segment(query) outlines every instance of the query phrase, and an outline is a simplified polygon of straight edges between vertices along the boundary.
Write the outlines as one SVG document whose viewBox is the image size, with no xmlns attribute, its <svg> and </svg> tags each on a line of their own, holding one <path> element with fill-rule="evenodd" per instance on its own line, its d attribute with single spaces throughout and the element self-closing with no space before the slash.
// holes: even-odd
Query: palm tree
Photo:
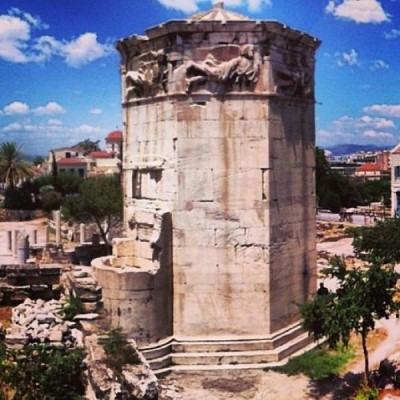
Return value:
<svg viewBox="0 0 400 400">
<path fill-rule="evenodd" d="M 20 146 L 13 142 L 5 142 L 0 145 L 0 179 L 4 182 L 6 186 L 14 188 L 19 181 L 33 176 L 33 171 L 31 165 L 25 161 L 20 159 L 22 155 L 21 150 L 21 146 Z"/>
</svg>

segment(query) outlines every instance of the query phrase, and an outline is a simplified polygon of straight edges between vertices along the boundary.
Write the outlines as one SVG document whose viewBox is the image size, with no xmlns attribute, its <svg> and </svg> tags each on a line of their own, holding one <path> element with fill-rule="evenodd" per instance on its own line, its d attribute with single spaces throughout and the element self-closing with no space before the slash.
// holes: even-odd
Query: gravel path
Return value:
<svg viewBox="0 0 400 400">
<path fill-rule="evenodd" d="M 384 328 L 387 333 L 387 337 L 376 349 L 369 353 L 369 362 L 371 368 L 377 367 L 381 360 L 394 358 L 399 359 L 400 355 L 400 320 L 393 316 L 388 319 L 383 319 L 379 320 L 376 324 L 376 328 Z M 352 368 L 352 372 L 359 373 L 364 372 L 364 360 L 362 360 Z"/>
</svg>

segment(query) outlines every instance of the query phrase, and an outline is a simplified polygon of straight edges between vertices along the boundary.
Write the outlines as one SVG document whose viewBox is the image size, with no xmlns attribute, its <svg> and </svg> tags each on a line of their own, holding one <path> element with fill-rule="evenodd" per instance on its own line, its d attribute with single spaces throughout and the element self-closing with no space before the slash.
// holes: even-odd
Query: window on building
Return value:
<svg viewBox="0 0 400 400">
<path fill-rule="evenodd" d="M 83 168 L 79 168 L 78 171 L 78 175 L 83 178 L 84 176 L 85 171 L 84 170 Z"/>
<path fill-rule="evenodd" d="M 132 173 L 132 197 L 135 198 L 141 198 L 142 195 L 141 190 L 141 181 L 142 179 L 141 172 L 137 170 L 134 170 Z"/>
<path fill-rule="evenodd" d="M 396 166 L 395 168 L 394 166 L 394 171 L 395 179 L 399 179 L 400 177 L 400 166 Z"/>
</svg>

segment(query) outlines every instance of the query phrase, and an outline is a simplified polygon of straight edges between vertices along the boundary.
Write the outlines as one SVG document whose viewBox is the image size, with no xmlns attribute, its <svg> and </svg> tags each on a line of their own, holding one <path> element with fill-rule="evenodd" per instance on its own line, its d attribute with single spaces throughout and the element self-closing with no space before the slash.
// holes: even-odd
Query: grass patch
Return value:
<svg viewBox="0 0 400 400">
<path fill-rule="evenodd" d="M 121 328 L 116 328 L 110 330 L 107 334 L 101 341 L 106 354 L 106 358 L 105 362 L 107 366 L 111 368 L 115 373 L 121 373 L 124 366 L 128 364 L 137 365 L 141 363 L 140 359 L 136 350 L 132 347 L 127 338 L 127 335 L 123 332 Z"/>
<path fill-rule="evenodd" d="M 294 375 L 303 374 L 314 380 L 319 380 L 327 378 L 333 375 L 339 375 L 347 363 L 354 357 L 353 349 L 340 346 L 335 351 L 324 347 L 322 348 L 314 349 L 299 356 L 291 358 L 288 363 L 282 366 L 273 368 L 274 371 L 286 374 L 290 376 Z"/>
</svg>

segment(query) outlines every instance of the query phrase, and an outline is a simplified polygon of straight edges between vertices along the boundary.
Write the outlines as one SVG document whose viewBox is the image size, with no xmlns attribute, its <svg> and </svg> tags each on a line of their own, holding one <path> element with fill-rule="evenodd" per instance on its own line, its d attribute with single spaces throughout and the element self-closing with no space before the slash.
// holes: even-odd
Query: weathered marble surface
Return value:
<svg viewBox="0 0 400 400">
<path fill-rule="evenodd" d="M 200 17 L 193 20 L 169 22 L 147 31 L 147 36 L 135 36 L 119 41 L 118 48 L 122 57 L 121 70 L 125 129 L 123 155 L 125 225 L 130 243 L 115 243 L 114 257 L 125 261 L 131 256 L 141 278 L 160 280 L 163 273 L 164 288 L 159 285 L 157 291 L 147 283 L 143 289 L 146 295 L 137 302 L 118 296 L 123 319 L 131 335 L 137 337 L 138 322 L 131 317 L 141 319 L 148 326 L 146 344 L 160 340 L 160 330 L 150 328 L 161 315 L 170 325 L 164 337 L 169 333 L 176 339 L 191 340 L 268 338 L 299 320 L 299 303 L 305 301 L 315 288 L 315 223 L 314 154 L 315 132 L 314 99 L 314 54 L 319 44 L 318 40 L 276 22 L 243 20 L 213 21 Z M 157 237 L 159 229 L 153 220 L 161 210 L 170 213 L 171 219 L 165 230 L 170 248 L 154 269 L 152 237 Z M 118 270 L 118 287 L 122 288 L 123 274 Z M 113 274 L 112 269 L 105 267 L 100 274 Z M 136 279 L 126 275 L 126 282 Z M 163 303 L 160 298 L 171 300 Z"/>
</svg>

